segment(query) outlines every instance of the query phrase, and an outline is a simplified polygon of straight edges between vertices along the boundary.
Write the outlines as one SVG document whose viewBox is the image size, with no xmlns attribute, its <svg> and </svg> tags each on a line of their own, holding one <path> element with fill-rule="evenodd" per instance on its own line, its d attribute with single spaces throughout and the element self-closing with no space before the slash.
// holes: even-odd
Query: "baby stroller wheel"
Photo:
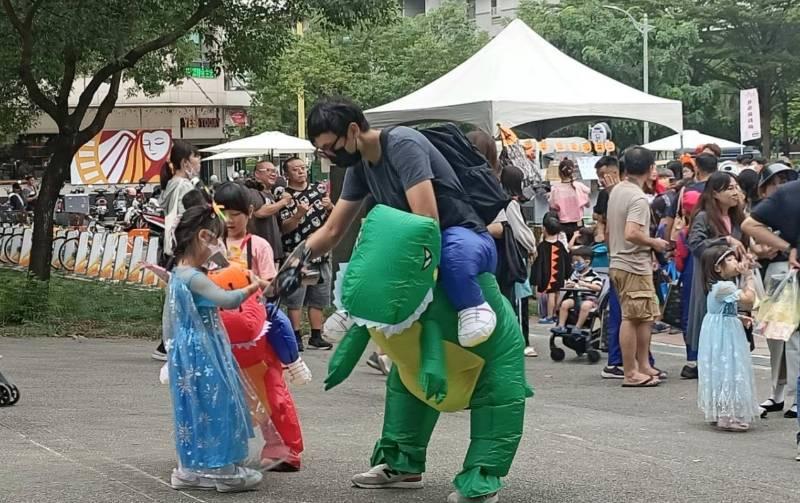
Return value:
<svg viewBox="0 0 800 503">
<path fill-rule="evenodd" d="M 4 406 L 11 405 L 11 392 L 10 388 L 6 385 L 0 382 L 0 406 Z"/>
<path fill-rule="evenodd" d="M 553 361 L 560 361 L 564 360 L 565 356 L 565 352 L 562 348 L 555 347 L 550 349 L 550 356 Z"/>
<path fill-rule="evenodd" d="M 598 362 L 600 359 L 600 354 L 597 350 L 593 349 L 591 349 L 586 352 L 589 362 L 593 364 Z"/>
<path fill-rule="evenodd" d="M 13 405 L 15 404 L 19 401 L 20 395 L 19 391 L 16 385 L 11 384 L 7 387 L 9 387 L 10 393 L 11 398 L 10 399 L 10 403 L 7 405 Z"/>
</svg>

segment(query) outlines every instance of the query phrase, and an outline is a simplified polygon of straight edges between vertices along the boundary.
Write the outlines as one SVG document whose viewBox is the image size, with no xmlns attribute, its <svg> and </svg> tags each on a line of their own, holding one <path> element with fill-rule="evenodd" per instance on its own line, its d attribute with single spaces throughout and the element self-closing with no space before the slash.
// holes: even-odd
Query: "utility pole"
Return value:
<svg viewBox="0 0 800 503">
<path fill-rule="evenodd" d="M 299 138 L 306 138 L 305 121 L 305 105 L 303 84 L 301 81 L 297 96 L 297 119 L 298 125 L 297 129 Z M 304 30 L 302 21 L 297 21 L 296 30 L 298 36 L 302 38 Z"/>
</svg>

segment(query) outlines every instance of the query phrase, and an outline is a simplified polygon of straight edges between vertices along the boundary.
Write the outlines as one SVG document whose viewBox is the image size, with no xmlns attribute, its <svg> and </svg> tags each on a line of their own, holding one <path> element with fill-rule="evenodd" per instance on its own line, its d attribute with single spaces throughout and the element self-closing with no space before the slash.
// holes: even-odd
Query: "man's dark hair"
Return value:
<svg viewBox="0 0 800 503">
<path fill-rule="evenodd" d="M 750 164 L 753 160 L 753 154 L 749 153 L 747 154 L 742 154 L 738 155 L 736 159 L 739 164 Z"/>
<path fill-rule="evenodd" d="M 308 135 L 312 142 L 323 133 L 329 132 L 341 137 L 345 134 L 350 123 L 356 123 L 362 131 L 368 131 L 370 127 L 361 108 L 346 98 L 327 98 L 316 103 L 309 112 L 307 120 L 307 129 Z"/>
<path fill-rule="evenodd" d="M 571 251 L 571 257 L 581 257 L 590 260 L 593 258 L 593 251 L 591 247 L 585 246 L 581 246 Z"/>
<path fill-rule="evenodd" d="M 302 161 L 301 157 L 295 156 L 291 156 L 283 161 L 281 165 L 281 171 L 284 175 L 288 174 L 288 164 L 293 161 L 299 160 Z"/>
<path fill-rule="evenodd" d="M 639 176 L 646 175 L 655 163 L 655 157 L 651 151 L 641 146 L 634 146 L 626 150 L 623 156 L 624 160 L 625 170 L 628 175 Z"/>
<path fill-rule="evenodd" d="M 695 163 L 699 171 L 705 174 L 712 174 L 718 170 L 718 159 L 716 156 L 709 154 L 699 154 L 695 159 Z"/>
<path fill-rule="evenodd" d="M 594 165 L 595 170 L 599 170 L 605 167 L 619 167 L 619 163 L 618 159 L 614 156 L 610 156 L 606 155 L 601 157 Z"/>
<path fill-rule="evenodd" d="M 676 180 L 682 180 L 682 164 L 678 160 L 674 160 L 670 161 L 666 164 L 666 168 L 670 170 L 673 174 Z"/>
<path fill-rule="evenodd" d="M 15 182 L 12 185 L 12 191 L 17 191 L 17 190 L 21 191 L 21 186 L 19 183 Z"/>
</svg>

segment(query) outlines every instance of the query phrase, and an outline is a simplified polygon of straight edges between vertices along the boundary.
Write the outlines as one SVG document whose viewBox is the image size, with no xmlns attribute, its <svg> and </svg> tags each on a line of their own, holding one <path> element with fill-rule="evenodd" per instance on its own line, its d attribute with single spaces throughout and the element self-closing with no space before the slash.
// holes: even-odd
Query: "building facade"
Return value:
<svg viewBox="0 0 800 503">
<path fill-rule="evenodd" d="M 474 18 L 478 27 L 487 32 L 492 36 L 496 35 L 505 25 L 505 20 L 515 18 L 519 4 L 519 0 L 466 0 L 469 17 Z M 403 15 L 410 16 L 424 14 L 439 7 L 444 0 L 403 0 Z"/>
</svg>

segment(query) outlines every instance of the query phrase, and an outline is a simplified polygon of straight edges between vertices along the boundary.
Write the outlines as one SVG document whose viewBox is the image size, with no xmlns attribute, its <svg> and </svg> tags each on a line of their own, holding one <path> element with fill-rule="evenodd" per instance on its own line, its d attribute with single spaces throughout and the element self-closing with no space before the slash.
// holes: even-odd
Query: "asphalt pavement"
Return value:
<svg viewBox="0 0 800 503">
<path fill-rule="evenodd" d="M 140 340 L 0 339 L 0 370 L 21 389 L 22 397 L 16 406 L 0 409 L 0 502 L 222 502 L 444 502 L 469 443 L 469 412 L 443 415 L 430 445 L 424 489 L 370 491 L 350 488 L 350 475 L 368 469 L 369 455 L 382 426 L 384 377 L 362 364 L 341 387 L 323 393 L 322 382 L 330 352 L 306 351 L 304 356 L 316 379 L 311 385 L 293 388 L 305 436 L 304 470 L 294 474 L 268 473 L 258 491 L 232 495 L 209 492 L 179 492 L 168 487 L 169 473 L 175 462 L 168 388 L 158 382 L 159 363 L 149 359 L 154 343 Z M 534 338 L 542 356 L 527 361 L 527 375 L 537 394 L 527 405 L 524 437 L 500 500 L 506 502 L 711 502 L 800 501 L 800 463 L 794 461 L 796 422 L 775 414 L 748 433 L 722 433 L 705 424 L 696 406 L 696 381 L 680 381 L 681 349 L 665 343 L 654 346 L 658 366 L 671 374 L 667 383 L 653 389 L 622 389 L 619 382 L 600 379 L 601 364 L 591 365 L 582 359 L 553 363 L 546 354 L 546 338 Z M 769 374 L 763 358 L 756 358 L 759 397 L 765 398 Z"/>
</svg>

